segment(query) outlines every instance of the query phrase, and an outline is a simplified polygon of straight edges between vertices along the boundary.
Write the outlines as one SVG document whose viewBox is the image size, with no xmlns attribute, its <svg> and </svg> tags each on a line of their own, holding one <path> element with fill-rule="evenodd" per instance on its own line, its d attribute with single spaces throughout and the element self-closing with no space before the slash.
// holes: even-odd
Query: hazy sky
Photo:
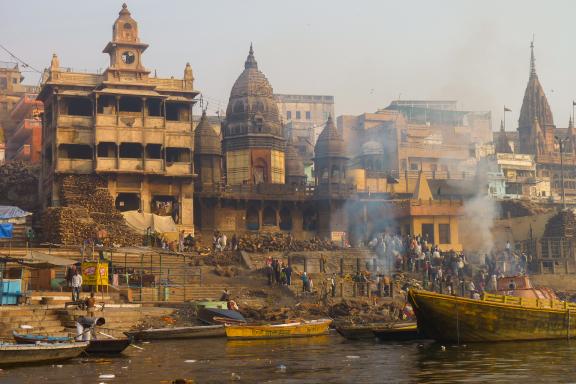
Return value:
<svg viewBox="0 0 576 384">
<path fill-rule="evenodd" d="M 182 76 L 186 61 L 191 63 L 196 80 L 195 85 L 210 103 L 210 109 L 225 108 L 231 86 L 241 71 L 249 46 L 252 41 L 259 67 L 267 76 L 276 93 L 326 94 L 335 96 L 337 114 L 358 114 L 386 106 L 392 99 L 455 99 L 462 109 L 491 110 L 497 130 L 504 103 L 514 111 L 507 116 L 507 130 L 515 129 L 529 70 L 529 43 L 535 33 L 536 68 L 551 105 L 557 126 L 566 127 L 572 108 L 572 100 L 576 100 L 576 56 L 574 24 L 576 1 L 479 1 L 384 1 L 254 0 L 206 1 L 186 0 L 172 1 L 132 0 L 128 6 L 139 26 L 141 40 L 151 45 L 142 57 L 146 67 L 162 76 Z M 121 7 L 122 1 L 34 0 L 20 1 L 0 0 L 0 42 L 34 67 L 48 67 L 52 52 L 58 53 L 62 66 L 91 71 L 107 68 L 108 56 L 100 52 L 111 38 L 111 27 Z M 38 82 L 34 73 L 26 73 L 27 82 Z M 0 61 L 12 60 L 5 52 L 0 51 Z"/>
</svg>

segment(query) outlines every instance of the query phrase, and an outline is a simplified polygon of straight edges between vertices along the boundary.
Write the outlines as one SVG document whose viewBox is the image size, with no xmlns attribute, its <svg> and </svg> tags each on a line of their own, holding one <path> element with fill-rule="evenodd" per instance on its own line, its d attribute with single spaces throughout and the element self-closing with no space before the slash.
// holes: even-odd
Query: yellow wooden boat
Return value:
<svg viewBox="0 0 576 384">
<path fill-rule="evenodd" d="M 420 290 L 410 290 L 408 296 L 417 318 L 418 329 L 426 336 L 439 341 L 460 342 L 510 341 L 525 340 L 556 339 L 576 337 L 576 304 L 550 299 L 531 298 L 490 294 L 486 293 L 480 300 L 453 296 Z"/>
<path fill-rule="evenodd" d="M 265 325 L 225 325 L 226 334 L 229 339 L 236 340 L 265 339 L 288 338 L 317 336 L 326 334 L 332 321 L 331 319 L 321 319 L 317 320 L 305 321 L 281 324 Z"/>
</svg>

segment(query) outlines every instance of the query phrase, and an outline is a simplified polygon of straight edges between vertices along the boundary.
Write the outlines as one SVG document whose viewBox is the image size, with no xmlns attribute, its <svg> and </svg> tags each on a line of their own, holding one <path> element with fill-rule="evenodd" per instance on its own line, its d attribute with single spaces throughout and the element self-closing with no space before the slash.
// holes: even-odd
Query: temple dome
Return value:
<svg viewBox="0 0 576 384">
<path fill-rule="evenodd" d="M 287 142 L 285 154 L 286 177 L 302 177 L 306 176 L 305 174 L 304 163 L 302 157 L 298 152 L 296 147 L 290 138 Z"/>
<path fill-rule="evenodd" d="M 315 147 L 315 158 L 336 157 L 346 157 L 346 150 L 344 141 L 334 124 L 331 116 L 329 116 L 325 126 L 318 138 Z"/>
<path fill-rule="evenodd" d="M 225 129 L 223 131 L 224 137 L 255 133 L 259 134 L 266 133 L 283 138 L 282 129 L 277 103 L 274 97 L 272 87 L 266 77 L 259 69 L 254 56 L 254 52 L 252 46 L 250 46 L 250 51 L 245 63 L 245 68 L 236 81 L 232 88 L 226 113 Z"/>
<path fill-rule="evenodd" d="M 206 115 L 206 111 L 203 111 L 201 119 L 194 132 L 194 150 L 196 154 L 209 155 L 220 155 L 222 154 L 220 137 L 210 123 Z"/>
</svg>

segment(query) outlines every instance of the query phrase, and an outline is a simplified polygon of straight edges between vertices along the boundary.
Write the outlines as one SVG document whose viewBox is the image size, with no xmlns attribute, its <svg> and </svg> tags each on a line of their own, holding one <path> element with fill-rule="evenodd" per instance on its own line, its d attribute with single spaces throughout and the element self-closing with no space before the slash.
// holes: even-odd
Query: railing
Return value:
<svg viewBox="0 0 576 384">
<path fill-rule="evenodd" d="M 92 172 L 93 168 L 93 160 L 89 159 L 76 159 L 58 158 L 56 170 L 60 172 L 84 173 L 88 173 Z"/>
<path fill-rule="evenodd" d="M 561 310 L 576 310 L 576 303 L 572 303 L 550 299 L 531 298 L 512 296 L 484 293 L 482 300 L 488 302 L 533 308 L 541 308 Z"/>
<path fill-rule="evenodd" d="M 438 179 L 442 180 L 447 179 L 472 179 L 476 177 L 476 174 L 473 172 L 463 171 L 459 172 L 455 171 L 430 171 L 424 170 L 423 173 L 426 179 Z M 401 178 L 416 179 L 419 177 L 421 170 L 409 170 L 401 171 L 397 170 L 393 170 L 386 173 L 386 175 L 390 176 L 397 179 Z"/>
</svg>

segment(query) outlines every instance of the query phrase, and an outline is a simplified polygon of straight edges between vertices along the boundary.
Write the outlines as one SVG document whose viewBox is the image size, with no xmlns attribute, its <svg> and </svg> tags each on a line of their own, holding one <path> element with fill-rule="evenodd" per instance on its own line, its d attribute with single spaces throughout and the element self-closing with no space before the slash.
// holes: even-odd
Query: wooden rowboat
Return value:
<svg viewBox="0 0 576 384">
<path fill-rule="evenodd" d="M 373 334 L 381 341 L 404 341 L 421 339 L 424 337 L 419 333 L 416 322 L 403 322 L 401 323 L 396 323 L 389 326 L 377 328 L 373 330 Z"/>
<path fill-rule="evenodd" d="M 119 354 L 131 344 L 131 338 L 119 338 L 117 339 L 94 339 L 90 340 L 85 352 L 91 354 Z M 17 344 L 30 344 L 45 343 L 49 344 L 62 343 L 71 343 L 75 342 L 74 338 L 63 336 L 50 336 L 31 334 L 20 334 L 14 331 L 13 332 L 13 337 Z"/>
<path fill-rule="evenodd" d="M 0 366 L 10 366 L 24 364 L 49 363 L 62 361 L 79 356 L 88 346 L 88 342 L 78 342 L 74 343 L 38 344 L 0 344 Z"/>
<path fill-rule="evenodd" d="M 343 337 L 350 340 L 374 339 L 375 337 L 373 331 L 379 324 L 366 324 L 360 325 L 342 324 L 335 327 L 336 331 Z"/>
<path fill-rule="evenodd" d="M 105 339 L 91 340 L 86 350 L 87 353 L 92 354 L 119 354 L 122 352 L 131 344 L 132 340 L 131 338 L 119 338 L 117 339 Z"/>
<path fill-rule="evenodd" d="M 511 341 L 549 339 L 564 339 L 576 336 L 576 304 L 559 301 L 555 300 L 486 294 L 479 300 L 440 294 L 421 290 L 410 290 L 408 296 L 417 317 L 418 327 L 425 335 L 438 341 L 463 342 Z"/>
<path fill-rule="evenodd" d="M 332 319 L 322 319 L 318 320 L 306 321 L 282 324 L 266 325 L 226 325 L 225 328 L 227 339 L 236 340 L 265 339 L 287 338 L 302 337 L 309 337 L 327 334 L 329 325 L 332 323 Z"/>
<path fill-rule="evenodd" d="M 212 337 L 223 337 L 226 335 L 224 325 L 210 325 L 206 326 L 177 327 L 171 328 L 160 328 L 130 331 L 124 333 L 129 337 L 133 338 L 135 340 L 150 340 L 173 339 L 211 338 Z"/>
</svg>

